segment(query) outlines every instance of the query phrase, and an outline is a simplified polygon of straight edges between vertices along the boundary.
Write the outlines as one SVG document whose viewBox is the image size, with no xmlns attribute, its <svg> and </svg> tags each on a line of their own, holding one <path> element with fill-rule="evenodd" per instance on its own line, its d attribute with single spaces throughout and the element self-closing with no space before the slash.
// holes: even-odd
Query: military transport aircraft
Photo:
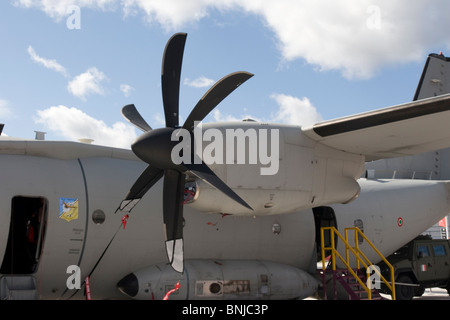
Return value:
<svg viewBox="0 0 450 320">
<path fill-rule="evenodd" d="M 373 180 L 362 178 L 365 161 L 416 154 L 450 146 L 450 94 L 320 123 L 308 128 L 250 121 L 203 124 L 199 122 L 229 94 L 253 75 L 247 72 L 235 72 L 220 80 L 202 97 L 183 125 L 179 125 L 178 108 L 179 84 L 186 34 L 178 33 L 169 40 L 163 54 L 162 89 L 166 128 L 152 129 L 133 105 L 124 106 L 122 114 L 143 132 L 128 150 L 74 142 L 26 140 L 0 136 L 0 298 L 84 299 L 79 280 L 89 276 L 90 293 L 94 299 L 160 299 L 179 282 L 180 286 L 170 299 L 284 299 L 305 298 L 315 293 L 319 283 L 315 276 L 318 252 L 316 243 L 319 227 L 332 225 L 340 229 L 357 225 L 384 255 L 390 254 L 450 212 L 450 185 L 447 181 L 406 180 Z"/>
</svg>

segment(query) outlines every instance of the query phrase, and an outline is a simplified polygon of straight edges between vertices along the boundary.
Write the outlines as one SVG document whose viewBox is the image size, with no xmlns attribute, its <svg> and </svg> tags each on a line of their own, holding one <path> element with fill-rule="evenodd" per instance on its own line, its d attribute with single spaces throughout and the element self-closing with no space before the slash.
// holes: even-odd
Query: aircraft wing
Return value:
<svg viewBox="0 0 450 320">
<path fill-rule="evenodd" d="M 337 149 L 366 156 L 366 161 L 412 155 L 440 149 L 450 147 L 450 94 L 419 100 L 404 104 L 319 123 L 301 130 L 313 140 Z"/>
</svg>

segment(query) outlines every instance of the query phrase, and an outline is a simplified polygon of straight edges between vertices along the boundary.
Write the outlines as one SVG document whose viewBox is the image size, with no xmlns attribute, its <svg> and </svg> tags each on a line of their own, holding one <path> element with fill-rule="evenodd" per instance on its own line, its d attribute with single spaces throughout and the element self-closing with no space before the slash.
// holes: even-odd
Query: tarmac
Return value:
<svg viewBox="0 0 450 320">
<path fill-rule="evenodd" d="M 450 296 L 448 293 L 446 289 L 438 288 L 429 288 L 427 289 L 426 289 L 424 294 L 420 297 L 414 297 L 413 300 L 450 300 Z"/>
<path fill-rule="evenodd" d="M 441 288 L 437 287 L 435 288 L 427 288 L 422 296 L 418 297 L 414 297 L 413 300 L 450 300 L 450 296 L 447 291 L 448 290 Z M 388 300 L 391 300 L 391 296 L 386 294 L 381 294 L 382 297 Z M 305 299 L 303 300 L 319 300 L 315 297 L 309 297 Z"/>
</svg>

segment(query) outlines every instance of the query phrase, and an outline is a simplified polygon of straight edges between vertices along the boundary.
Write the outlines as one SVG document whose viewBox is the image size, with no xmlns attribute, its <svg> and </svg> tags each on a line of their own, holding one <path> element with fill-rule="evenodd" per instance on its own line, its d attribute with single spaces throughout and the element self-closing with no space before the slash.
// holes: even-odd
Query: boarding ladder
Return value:
<svg viewBox="0 0 450 320">
<path fill-rule="evenodd" d="M 337 281 L 347 291 L 350 300 L 358 300 L 365 299 L 369 300 L 382 299 L 372 282 L 366 280 L 370 278 L 371 273 L 373 270 L 391 292 L 392 300 L 395 300 L 394 270 L 392 266 L 358 227 L 345 228 L 345 238 L 341 235 L 335 227 L 322 227 L 320 231 L 321 241 L 322 269 L 318 270 L 323 282 L 324 299 L 327 300 L 327 280 L 330 278 L 326 276 L 332 273 L 332 279 L 334 295 L 331 299 L 337 299 Z M 391 282 L 388 282 L 383 275 L 379 272 L 378 268 L 374 268 L 372 263 L 360 249 L 359 244 L 358 237 L 362 237 L 385 263 L 390 269 L 390 274 Z M 345 258 L 337 251 L 335 241 L 336 234 L 345 246 Z M 330 233 L 331 246 L 325 248 L 324 233 L 328 229 Z M 326 267 L 325 257 L 327 252 L 331 252 L 331 269 Z M 355 246 L 349 244 L 349 231 L 354 231 Z M 338 258 L 346 268 L 336 268 L 336 258 Z M 356 268 L 351 268 L 350 257 L 354 257 L 356 262 Z M 366 273 L 362 272 L 361 265 L 365 268 Z"/>
</svg>

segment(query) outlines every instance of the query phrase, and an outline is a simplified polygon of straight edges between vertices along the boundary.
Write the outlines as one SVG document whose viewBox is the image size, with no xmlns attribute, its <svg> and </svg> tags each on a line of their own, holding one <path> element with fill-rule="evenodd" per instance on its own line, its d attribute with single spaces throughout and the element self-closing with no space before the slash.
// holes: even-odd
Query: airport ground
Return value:
<svg viewBox="0 0 450 320">
<path fill-rule="evenodd" d="M 448 290 L 441 288 L 437 287 L 435 288 L 427 288 L 422 296 L 418 297 L 414 297 L 413 300 L 450 300 L 450 296 L 447 291 Z M 391 300 L 391 296 L 386 294 L 381 294 L 385 299 L 390 300 Z M 314 297 L 310 297 L 305 299 L 306 300 L 318 300 L 318 299 Z"/>
</svg>

